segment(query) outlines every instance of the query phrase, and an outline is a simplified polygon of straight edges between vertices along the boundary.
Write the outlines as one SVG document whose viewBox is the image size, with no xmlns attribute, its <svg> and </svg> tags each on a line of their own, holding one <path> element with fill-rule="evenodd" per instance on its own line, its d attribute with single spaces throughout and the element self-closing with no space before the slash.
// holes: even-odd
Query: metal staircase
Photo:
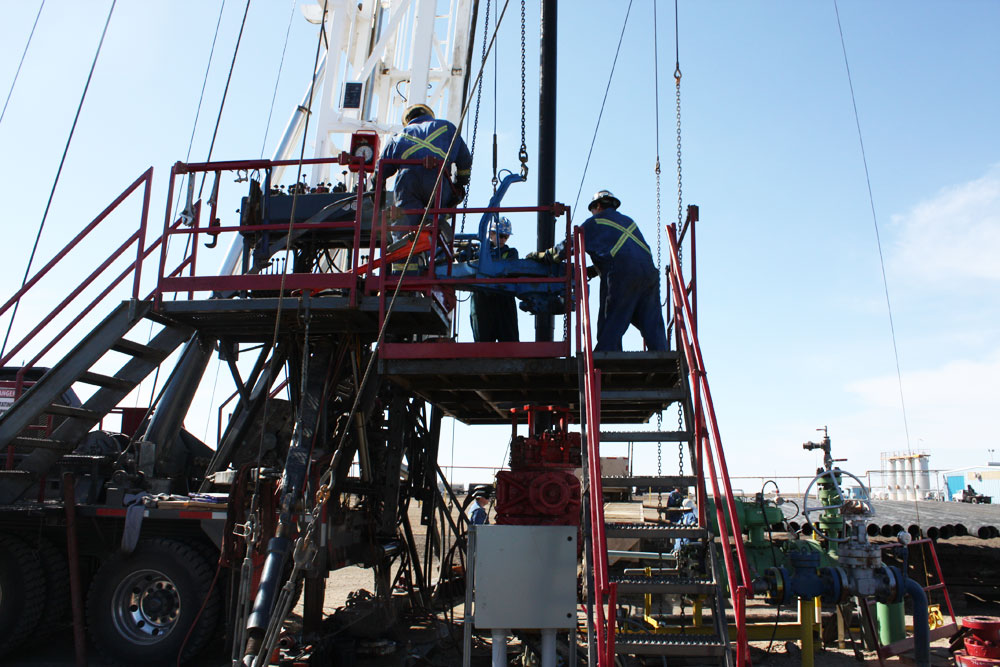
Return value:
<svg viewBox="0 0 1000 667">
<path fill-rule="evenodd" d="M 676 386 L 655 388 L 675 394 L 683 407 L 687 430 L 644 432 L 600 431 L 601 373 L 595 366 L 591 343 L 584 240 L 579 231 L 573 241 L 578 273 L 577 333 L 580 362 L 581 421 L 585 434 L 585 496 L 588 507 L 584 517 L 588 644 L 591 666 L 608 667 L 616 664 L 616 656 L 631 655 L 641 664 L 642 656 L 658 656 L 680 664 L 722 664 L 742 667 L 749 664 L 745 619 L 745 602 L 748 592 L 749 573 L 732 505 L 732 494 L 698 346 L 686 287 L 675 270 L 670 271 L 681 370 Z M 687 442 L 694 475 L 601 476 L 600 447 L 601 442 Z M 676 514 L 662 512 L 651 522 L 605 521 L 603 486 L 694 489 L 698 506 L 694 515 L 680 522 Z M 624 557 L 628 552 L 609 553 L 607 539 L 628 538 L 639 539 L 638 568 L 611 564 L 612 558 Z M 711 480 L 720 534 L 708 530 L 706 479 Z M 730 641 L 728 615 L 736 618 L 736 644 Z M 673 253 L 672 269 L 678 265 L 676 236 L 670 236 Z M 693 620 L 683 616 L 687 603 L 699 609 Z M 662 613 L 679 602 L 681 615 Z M 701 609 L 710 610 L 710 621 L 702 625 Z M 735 549 L 729 549 L 730 535 L 735 536 Z"/>
<path fill-rule="evenodd" d="M 190 338 L 192 330 L 153 313 L 150 301 L 124 301 L 60 361 L 26 389 L 0 418 L 0 451 L 13 449 L 22 455 L 15 468 L 0 471 L 0 504 L 8 504 L 17 500 L 43 476 L 60 457 L 71 452 L 78 442 L 169 356 L 177 347 Z M 124 338 L 139 322 L 155 321 L 163 327 L 146 345 Z M 98 388 L 81 406 L 63 405 L 62 398 L 76 382 Z M 125 355 L 126 361 L 113 375 L 105 375 L 92 370 L 104 355 L 112 351 Z M 48 415 L 62 417 L 58 424 L 44 437 L 25 437 L 26 429 Z"/>
</svg>

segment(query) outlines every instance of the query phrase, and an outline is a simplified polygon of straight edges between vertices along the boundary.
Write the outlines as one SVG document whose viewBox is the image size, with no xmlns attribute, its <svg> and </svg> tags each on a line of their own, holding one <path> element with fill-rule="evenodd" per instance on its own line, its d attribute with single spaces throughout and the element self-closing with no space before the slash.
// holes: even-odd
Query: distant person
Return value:
<svg viewBox="0 0 1000 667">
<path fill-rule="evenodd" d="M 681 506 L 685 510 L 680 519 L 676 522 L 678 525 L 691 526 L 697 526 L 698 522 L 698 517 L 696 511 L 697 507 L 693 500 L 689 499 L 685 499 Z M 686 545 L 691 542 L 688 538 L 680 537 L 675 539 L 673 551 L 676 554 Z"/>
<path fill-rule="evenodd" d="M 471 524 L 476 525 L 485 525 L 489 524 L 488 512 L 489 500 L 488 495 L 484 489 L 478 489 L 472 493 L 474 501 L 468 513 L 468 517 Z"/>
<path fill-rule="evenodd" d="M 515 342 L 519 340 L 516 300 L 514 295 L 484 292 L 473 292 L 471 296 L 471 306 L 470 317 L 474 341 L 479 342 Z M 491 252 L 494 259 L 506 260 L 520 258 L 517 249 L 507 245 L 507 241 L 512 234 L 512 226 L 509 218 L 501 217 L 491 228 L 489 234 L 489 249 L 480 249 L 480 253 Z"/>
<path fill-rule="evenodd" d="M 667 503 L 667 508 L 676 508 L 681 507 L 684 500 L 684 495 L 679 488 L 675 488 L 668 494 Z"/>
<path fill-rule="evenodd" d="M 667 350 L 667 343 L 659 296 L 659 274 L 653 262 L 650 249 L 634 221 L 617 210 L 621 203 L 608 189 L 596 192 L 588 208 L 592 215 L 581 226 L 586 251 L 601 277 L 599 310 L 595 351 L 622 351 L 622 338 L 631 323 L 641 332 L 648 350 Z M 566 258 L 565 241 L 553 248 L 528 254 L 525 258 L 554 263 Z"/>
</svg>

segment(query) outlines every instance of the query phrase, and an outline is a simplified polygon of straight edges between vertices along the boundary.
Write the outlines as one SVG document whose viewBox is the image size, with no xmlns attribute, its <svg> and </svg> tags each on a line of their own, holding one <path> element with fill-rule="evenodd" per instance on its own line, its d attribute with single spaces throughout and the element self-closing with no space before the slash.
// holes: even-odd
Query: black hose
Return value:
<svg viewBox="0 0 1000 667">
<path fill-rule="evenodd" d="M 921 585 L 912 578 L 906 578 L 904 586 L 905 593 L 910 596 L 913 606 L 914 657 L 917 667 L 930 667 L 930 638 L 929 625 L 927 621 L 928 615 L 928 602 L 926 593 Z"/>
</svg>

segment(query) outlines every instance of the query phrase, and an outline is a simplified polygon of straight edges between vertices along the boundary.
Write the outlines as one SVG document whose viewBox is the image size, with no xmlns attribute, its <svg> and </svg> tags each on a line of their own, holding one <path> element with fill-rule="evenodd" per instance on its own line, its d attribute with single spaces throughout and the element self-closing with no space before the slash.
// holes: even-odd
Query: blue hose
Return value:
<svg viewBox="0 0 1000 667">
<path fill-rule="evenodd" d="M 926 593 L 921 585 L 916 581 L 910 578 L 906 578 L 904 588 L 905 593 L 910 597 L 913 604 L 913 620 L 914 656 L 917 667 L 930 667 L 930 634 L 928 620 L 928 602 Z"/>
</svg>

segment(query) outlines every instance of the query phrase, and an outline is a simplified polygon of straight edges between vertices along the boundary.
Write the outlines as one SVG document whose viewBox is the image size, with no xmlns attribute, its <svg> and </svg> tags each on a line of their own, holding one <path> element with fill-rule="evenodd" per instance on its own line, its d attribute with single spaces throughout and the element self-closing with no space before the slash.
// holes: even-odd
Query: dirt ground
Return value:
<svg viewBox="0 0 1000 667">
<path fill-rule="evenodd" d="M 937 555 L 942 567 L 956 615 L 1000 615 L 1000 539 L 982 540 L 970 537 L 961 537 L 937 542 Z M 74 664 L 71 635 L 68 628 L 33 647 L 7 657 L 1 664 L 61 667 Z M 327 580 L 324 613 L 331 614 L 345 605 L 349 594 L 360 589 L 374 591 L 372 571 L 358 567 L 347 567 L 331 573 Z M 767 642 L 751 642 L 753 664 L 777 667 L 796 667 L 802 664 L 798 644 L 783 641 Z M 874 652 L 864 652 L 861 661 L 857 660 L 850 647 L 843 649 L 831 648 L 817 649 L 814 664 L 818 667 L 846 667 L 850 665 L 879 665 Z M 941 666 L 955 664 L 949 657 L 947 639 L 935 641 L 932 651 L 932 664 Z M 450 653 L 440 654 L 430 662 L 414 660 L 405 664 L 424 665 L 460 665 L 460 654 L 453 649 Z M 488 636 L 475 642 L 473 666 L 490 665 Z M 200 667 L 228 667 L 228 659 L 218 650 L 196 662 Z M 418 546 L 423 544 L 427 530 L 419 523 L 419 509 L 415 505 L 411 510 L 411 521 Z M 909 564 L 910 575 L 922 581 L 925 562 L 915 555 Z M 750 615 L 764 620 L 774 618 L 774 608 L 753 606 Z M 88 665 L 95 667 L 111 667 L 100 661 L 92 646 Z M 302 609 L 301 600 L 290 621 L 293 627 L 300 623 Z M 398 656 L 383 662 L 365 662 L 366 665 L 400 665 Z M 461 639 L 461 626 L 451 627 L 453 643 Z M 510 650 L 512 663 L 521 646 L 512 640 Z M 927 566 L 932 582 L 936 581 L 932 560 L 928 557 Z M 461 622 L 462 608 L 460 604 L 454 611 L 455 620 Z M 794 612 L 785 612 L 781 620 L 794 620 Z M 887 664 L 904 664 L 904 659 L 890 659 Z M 417 628 L 417 632 L 432 632 L 434 628 Z M 628 512 L 632 510 L 624 506 L 616 511 Z M 944 610 L 943 599 L 932 598 L 931 602 L 941 602 Z M 579 619 L 582 630 L 584 622 L 582 614 Z"/>
</svg>

